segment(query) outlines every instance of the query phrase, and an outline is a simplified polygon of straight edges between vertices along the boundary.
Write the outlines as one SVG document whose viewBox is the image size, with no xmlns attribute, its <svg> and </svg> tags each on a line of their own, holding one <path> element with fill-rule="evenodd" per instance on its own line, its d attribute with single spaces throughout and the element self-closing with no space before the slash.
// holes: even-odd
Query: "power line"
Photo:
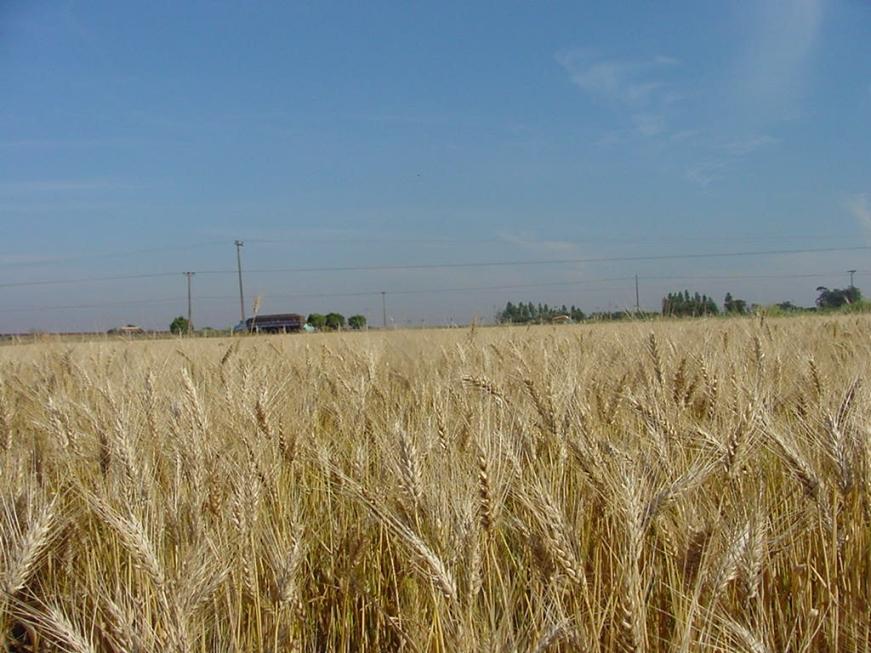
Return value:
<svg viewBox="0 0 871 653">
<path fill-rule="evenodd" d="M 813 253 L 827 253 L 871 250 L 871 246 L 852 246 L 854 247 L 825 248 L 784 249 L 730 252 L 627 256 L 524 260 L 504 261 L 418 264 L 388 264 L 318 267 L 297 267 L 249 269 L 248 273 L 269 273 L 286 272 L 299 273 L 385 271 L 399 271 L 433 269 L 480 268 L 495 267 L 512 267 L 619 262 L 629 262 L 675 260 L 764 256 L 774 256 Z M 231 271 L 224 269 L 202 270 L 201 274 L 226 274 Z"/>
<path fill-rule="evenodd" d="M 536 243 L 506 236 L 492 238 L 414 237 L 404 238 L 400 237 L 310 236 L 301 235 L 287 238 L 243 238 L 244 242 L 267 244 L 317 243 L 366 244 L 484 244 L 523 245 Z M 78 254 L 69 256 L 48 256 L 34 261 L 2 261 L 8 257 L 14 258 L 19 252 L 0 252 L 0 267 L 17 267 L 50 265 L 84 260 L 107 259 L 140 254 L 186 251 L 208 247 L 226 246 L 226 240 L 213 240 L 176 245 Z M 583 240 L 559 240 L 567 245 L 580 246 L 591 243 L 602 243 L 628 245 L 642 245 L 661 244 L 678 239 L 673 237 L 626 238 L 597 234 L 584 236 Z M 727 240 L 734 243 L 751 242 L 774 238 L 783 241 L 783 232 L 762 232 L 754 234 L 747 233 L 714 238 L 719 241 Z M 845 239 L 842 234 L 790 234 L 789 240 L 831 241 Z M 679 237 L 680 242 L 695 241 L 710 242 L 711 235 L 683 235 Z"/>
<path fill-rule="evenodd" d="M 617 262 L 631 262 L 654 261 L 766 256 L 781 256 L 797 254 L 846 252 L 871 250 L 871 246 L 854 246 L 850 247 L 783 249 L 702 253 L 696 253 L 552 259 L 459 262 L 454 263 L 390 264 L 311 267 L 266 268 L 245 270 L 248 274 L 346 272 L 426 270 L 431 269 L 461 269 L 536 266 Z M 0 283 L 0 288 L 56 285 L 138 279 L 174 276 L 183 273 L 177 271 L 78 278 Z M 198 275 L 240 274 L 241 265 L 239 261 L 236 269 L 197 270 Z M 242 241 L 237 241 L 237 253 Z"/>
<path fill-rule="evenodd" d="M 318 242 L 349 244 L 453 244 L 461 243 L 478 244 L 491 243 L 514 244 L 509 240 L 497 238 L 480 239 L 458 238 L 386 238 L 364 237 L 311 237 L 302 236 L 294 238 L 257 239 L 253 238 L 245 239 L 245 242 L 253 243 L 278 244 L 309 242 Z"/>
<path fill-rule="evenodd" d="M 65 305 L 43 306 L 14 307 L 2 309 L 4 313 L 55 310 L 64 310 L 93 309 L 128 306 L 177 303 L 185 301 L 185 297 L 171 297 L 173 298 L 154 299 L 132 300 L 83 304 L 71 304 Z"/>
<path fill-rule="evenodd" d="M 226 245 L 226 241 L 207 241 L 209 242 L 191 243 L 182 245 L 132 249 L 128 250 L 117 250 L 110 252 L 83 254 L 77 254 L 72 256 L 46 257 L 39 260 L 27 261 L 0 261 L 0 267 L 20 267 L 43 266 L 87 260 L 117 258 L 122 256 L 126 257 L 138 254 L 149 254 L 166 252 L 183 251 L 220 245 Z M 16 257 L 14 253 L 0 254 L 0 259 L 7 257 Z"/>
<path fill-rule="evenodd" d="M 128 280 L 176 276 L 181 272 L 160 272 L 158 273 L 147 273 L 93 277 L 89 277 L 69 279 L 40 280 L 32 281 L 0 283 L 0 288 L 60 285 L 121 280 Z"/>
<path fill-rule="evenodd" d="M 267 294 L 266 298 L 294 299 L 299 298 L 322 298 L 365 297 L 382 295 L 416 295 L 489 291 L 521 290 L 554 287 L 581 287 L 590 284 L 634 281 L 635 276 L 621 276 L 583 279 L 579 280 L 525 284 L 514 284 L 470 286 L 384 290 L 369 290 L 325 293 L 318 292 Z M 838 276 L 843 272 L 743 275 L 684 275 L 648 276 L 638 275 L 638 280 L 655 281 L 732 281 L 770 279 L 825 278 Z M 184 301 L 184 297 L 173 298 L 52 306 L 36 306 L 4 308 L 4 312 L 21 312 L 51 310 L 84 309 L 151 304 L 175 303 Z M 226 301 L 234 299 L 232 295 L 197 296 L 199 301 Z M 586 287 L 586 291 L 613 290 L 613 286 Z M 868 276 L 871 271 L 856 271 L 858 276 Z"/>
</svg>

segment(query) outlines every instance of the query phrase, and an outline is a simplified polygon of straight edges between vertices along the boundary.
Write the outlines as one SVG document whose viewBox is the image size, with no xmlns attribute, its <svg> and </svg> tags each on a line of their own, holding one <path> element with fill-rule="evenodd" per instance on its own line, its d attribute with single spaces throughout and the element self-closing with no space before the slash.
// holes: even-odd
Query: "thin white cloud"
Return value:
<svg viewBox="0 0 871 653">
<path fill-rule="evenodd" d="M 42 193 L 73 192 L 84 191 L 129 189 L 130 185 L 108 180 L 98 179 L 56 179 L 52 180 L 36 180 L 9 182 L 0 183 L 0 194 L 15 195 L 21 194 Z"/>
<path fill-rule="evenodd" d="M 749 39 L 735 70 L 734 96 L 745 117 L 764 122 L 792 116 L 800 109 L 798 105 L 807 83 L 813 53 L 818 43 L 824 14 L 825 0 L 760 0 L 747 12 Z"/>
<path fill-rule="evenodd" d="M 764 134 L 728 142 L 712 148 L 712 157 L 688 169 L 685 175 L 688 180 L 704 187 L 708 187 L 713 183 L 724 178 L 727 170 L 737 162 L 746 157 L 762 149 L 780 143 L 777 138 Z"/>
<path fill-rule="evenodd" d="M 677 64 L 677 59 L 661 55 L 645 60 L 609 59 L 594 56 L 588 52 L 579 50 L 562 51 L 556 55 L 557 62 L 566 70 L 574 84 L 589 94 L 597 98 L 632 106 L 644 105 L 653 101 L 668 86 L 660 77 L 664 70 Z"/>
<path fill-rule="evenodd" d="M 696 184 L 706 188 L 714 182 L 723 178 L 723 172 L 726 167 L 726 163 L 721 160 L 710 160 L 695 165 L 688 168 L 685 174 L 686 179 Z"/>
<path fill-rule="evenodd" d="M 649 138 L 662 135 L 668 131 L 667 110 L 669 106 L 681 100 L 683 96 L 675 91 L 666 78 L 666 73 L 680 62 L 673 57 L 662 55 L 640 60 L 603 58 L 582 50 L 573 50 L 557 53 L 556 60 L 567 72 L 572 82 L 592 98 L 618 106 L 626 111 L 625 120 L 631 125 L 626 134 L 619 134 L 619 140 L 625 140 L 633 134 Z M 605 135 L 602 142 L 606 144 L 614 144 L 614 132 Z"/>
<path fill-rule="evenodd" d="M 867 240 L 871 240 L 871 199 L 867 193 L 863 193 L 848 197 L 845 203 L 846 208 L 856 221 L 859 226 L 863 231 Z"/>
<path fill-rule="evenodd" d="M 666 131 L 666 122 L 664 117 L 660 114 L 644 113 L 632 115 L 632 121 L 636 131 L 643 136 L 656 136 Z"/>
<path fill-rule="evenodd" d="M 529 251 L 541 253 L 567 253 L 577 251 L 577 245 L 571 241 L 553 240 L 542 240 L 525 233 L 500 233 L 497 238 L 506 243 L 518 246 Z"/>
<path fill-rule="evenodd" d="M 670 140 L 677 142 L 687 142 L 692 141 L 696 139 L 700 136 L 701 132 L 699 130 L 689 129 L 679 131 L 675 132 L 670 135 Z"/>
<path fill-rule="evenodd" d="M 738 157 L 745 156 L 765 147 L 772 145 L 777 144 L 780 140 L 765 134 L 730 142 L 722 146 L 723 151 L 730 155 Z"/>
<path fill-rule="evenodd" d="M 64 259 L 58 256 L 52 256 L 32 254 L 0 254 L 0 265 L 27 265 L 43 263 L 49 263 Z"/>
<path fill-rule="evenodd" d="M 0 149 L 9 150 L 21 149 L 21 150 L 44 149 L 79 148 L 85 149 L 90 148 L 119 147 L 135 143 L 135 141 L 129 140 L 101 139 L 19 139 L 15 140 L 0 141 Z"/>
</svg>

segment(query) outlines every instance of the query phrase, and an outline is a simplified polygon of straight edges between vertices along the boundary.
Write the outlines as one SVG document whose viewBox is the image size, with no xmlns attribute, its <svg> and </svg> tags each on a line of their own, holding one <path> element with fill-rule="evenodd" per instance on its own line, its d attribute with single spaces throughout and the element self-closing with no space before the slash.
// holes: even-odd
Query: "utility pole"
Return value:
<svg viewBox="0 0 871 653">
<path fill-rule="evenodd" d="M 188 319 L 187 328 L 187 333 L 189 336 L 193 329 L 192 314 L 191 284 L 192 277 L 195 273 L 190 271 L 183 274 L 187 277 L 187 321 Z"/>
<path fill-rule="evenodd" d="M 242 277 L 241 260 L 241 249 L 244 245 L 244 242 L 240 240 L 235 240 L 235 244 L 237 252 L 237 265 L 240 301 L 240 311 L 241 321 L 245 322 L 245 312 Z"/>
<path fill-rule="evenodd" d="M 387 323 L 386 300 L 386 291 L 381 291 L 382 303 L 382 313 L 383 327 L 386 331 L 387 327 Z"/>
<path fill-rule="evenodd" d="M 640 306 L 639 283 L 639 279 L 637 274 L 635 274 L 635 286 L 636 308 L 636 314 L 640 314 Z"/>
<path fill-rule="evenodd" d="M 849 270 L 847 271 L 850 276 L 850 284 L 849 286 L 851 289 L 854 288 L 854 274 L 855 274 L 857 270 L 853 269 L 854 270 Z"/>
</svg>

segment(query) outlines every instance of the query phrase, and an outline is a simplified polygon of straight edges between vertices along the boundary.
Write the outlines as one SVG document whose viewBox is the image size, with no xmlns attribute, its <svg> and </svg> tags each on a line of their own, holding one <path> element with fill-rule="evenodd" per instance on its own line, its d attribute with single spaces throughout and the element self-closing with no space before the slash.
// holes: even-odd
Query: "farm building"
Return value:
<svg viewBox="0 0 871 653">
<path fill-rule="evenodd" d="M 283 314 L 262 315 L 251 317 L 240 323 L 233 330 L 239 332 L 278 333 L 297 332 L 302 331 L 305 324 L 305 316 L 298 314 L 289 313 Z"/>
</svg>

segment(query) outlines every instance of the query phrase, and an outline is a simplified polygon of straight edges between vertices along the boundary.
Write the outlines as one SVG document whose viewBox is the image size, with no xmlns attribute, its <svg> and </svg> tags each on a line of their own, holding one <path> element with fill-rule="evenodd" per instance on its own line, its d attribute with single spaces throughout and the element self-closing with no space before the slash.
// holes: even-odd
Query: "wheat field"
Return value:
<svg viewBox="0 0 871 653">
<path fill-rule="evenodd" d="M 867 317 L 804 317 L 778 320 L 748 319 L 152 341 L 49 342 L 0 348 L 0 650 L 94 651 L 863 651 L 871 649 L 871 441 L 869 437 L 871 324 Z"/>
</svg>

